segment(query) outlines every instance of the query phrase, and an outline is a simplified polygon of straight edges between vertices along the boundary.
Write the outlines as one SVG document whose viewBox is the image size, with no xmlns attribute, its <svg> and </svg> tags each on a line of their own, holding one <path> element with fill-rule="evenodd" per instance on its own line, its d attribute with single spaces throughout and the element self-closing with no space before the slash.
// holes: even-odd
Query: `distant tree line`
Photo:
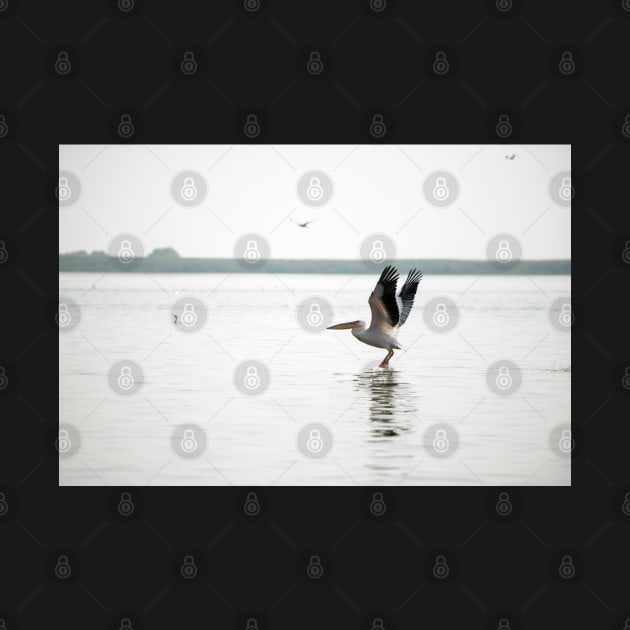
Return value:
<svg viewBox="0 0 630 630">
<path fill-rule="evenodd" d="M 129 265 L 121 264 L 119 260 L 102 251 L 87 252 L 80 251 L 59 255 L 59 271 L 68 272 L 139 272 L 172 273 L 315 273 L 327 274 L 338 273 L 349 274 L 374 273 L 378 268 L 367 264 L 360 260 L 286 260 L 282 259 L 270 260 L 261 265 L 247 266 L 243 262 L 230 258 L 183 258 L 172 248 L 156 249 L 144 258 L 137 258 Z M 398 267 L 403 274 L 413 267 L 419 268 L 426 274 L 571 274 L 571 260 L 539 260 L 519 261 L 509 267 L 498 269 L 496 265 L 484 260 L 398 259 L 393 261 L 383 261 L 382 266 L 390 262 Z"/>
</svg>

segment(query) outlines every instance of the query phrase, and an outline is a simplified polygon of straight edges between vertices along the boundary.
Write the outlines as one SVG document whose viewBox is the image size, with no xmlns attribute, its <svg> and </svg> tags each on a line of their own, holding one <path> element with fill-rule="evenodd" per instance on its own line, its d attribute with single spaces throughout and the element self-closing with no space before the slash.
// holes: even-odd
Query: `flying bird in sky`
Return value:
<svg viewBox="0 0 630 630">
<path fill-rule="evenodd" d="M 328 327 L 328 329 L 335 330 L 351 329 L 353 335 L 360 341 L 370 346 L 387 349 L 388 353 L 379 366 L 381 368 L 387 368 L 395 349 L 402 349 L 396 338 L 398 330 L 406 321 L 411 311 L 418 286 L 423 276 L 421 271 L 414 269 L 410 271 L 397 297 L 396 291 L 399 274 L 395 267 L 388 265 L 383 271 L 377 283 L 368 300 L 371 312 L 371 322 L 367 329 L 364 321 L 359 320 L 338 324 Z"/>
<path fill-rule="evenodd" d="M 307 228 L 309 224 L 315 221 L 317 219 L 308 220 L 310 221 L 300 222 L 292 220 L 297 225 L 302 228 Z"/>
</svg>

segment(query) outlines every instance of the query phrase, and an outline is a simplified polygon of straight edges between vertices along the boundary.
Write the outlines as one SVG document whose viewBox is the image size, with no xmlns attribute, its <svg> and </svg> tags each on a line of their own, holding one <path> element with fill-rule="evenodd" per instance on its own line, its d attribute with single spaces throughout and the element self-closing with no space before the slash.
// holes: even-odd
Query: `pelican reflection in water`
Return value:
<svg viewBox="0 0 630 630">
<path fill-rule="evenodd" d="M 372 432 L 375 437 L 393 437 L 412 429 L 416 408 L 413 401 L 417 394 L 411 384 L 403 379 L 401 372 L 392 369 L 386 370 L 376 369 L 376 365 L 370 364 L 355 376 L 356 389 L 367 396 L 369 419 L 372 424 Z"/>
</svg>

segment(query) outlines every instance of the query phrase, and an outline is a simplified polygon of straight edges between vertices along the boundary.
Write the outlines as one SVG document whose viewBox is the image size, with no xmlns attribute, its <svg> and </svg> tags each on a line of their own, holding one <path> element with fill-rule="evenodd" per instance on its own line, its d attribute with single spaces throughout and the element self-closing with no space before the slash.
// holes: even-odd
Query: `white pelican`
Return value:
<svg viewBox="0 0 630 630">
<path fill-rule="evenodd" d="M 371 311 L 371 321 L 368 329 L 365 322 L 360 320 L 330 326 L 328 329 L 337 330 L 352 329 L 352 334 L 359 340 L 371 346 L 388 349 L 388 353 L 379 366 L 381 368 L 387 368 L 395 349 L 402 349 L 396 339 L 397 330 L 405 323 L 412 309 L 418 285 L 422 277 L 422 272 L 415 269 L 411 270 L 397 297 L 396 288 L 399 275 L 395 267 L 388 265 L 383 271 L 368 301 Z"/>
</svg>

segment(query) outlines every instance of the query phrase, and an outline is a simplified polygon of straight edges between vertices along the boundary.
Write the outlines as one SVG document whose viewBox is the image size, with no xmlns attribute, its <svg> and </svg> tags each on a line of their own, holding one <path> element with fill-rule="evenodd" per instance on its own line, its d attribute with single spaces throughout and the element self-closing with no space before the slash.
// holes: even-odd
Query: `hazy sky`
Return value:
<svg viewBox="0 0 630 630">
<path fill-rule="evenodd" d="M 141 240 L 147 253 L 157 247 L 173 247 L 183 256 L 206 257 L 232 257 L 235 242 L 245 233 L 257 233 L 269 240 L 272 258 L 358 258 L 362 240 L 374 233 L 386 233 L 396 244 L 398 258 L 429 258 L 484 259 L 486 243 L 499 232 L 514 235 L 523 245 L 523 259 L 570 258 L 570 208 L 557 203 L 549 189 L 555 175 L 571 169 L 569 145 L 273 145 L 184 145 L 61 145 L 59 151 L 59 167 L 80 183 L 80 195 L 60 209 L 59 252 L 104 250 L 119 233 L 132 233 Z M 309 207 L 298 194 L 298 179 L 313 170 L 327 173 L 334 187 L 332 198 L 320 207 Z M 454 175 L 460 188 L 453 204 L 438 208 L 427 199 L 425 180 L 444 170 Z M 178 203 L 171 190 L 181 191 L 183 171 L 195 171 L 202 176 L 208 188 L 202 202 L 190 208 Z M 299 228 L 290 218 L 299 221 L 317 219 L 307 228 Z M 194 194 L 203 197 L 203 181 Z M 516 153 L 514 160 L 504 158 Z"/>
</svg>

